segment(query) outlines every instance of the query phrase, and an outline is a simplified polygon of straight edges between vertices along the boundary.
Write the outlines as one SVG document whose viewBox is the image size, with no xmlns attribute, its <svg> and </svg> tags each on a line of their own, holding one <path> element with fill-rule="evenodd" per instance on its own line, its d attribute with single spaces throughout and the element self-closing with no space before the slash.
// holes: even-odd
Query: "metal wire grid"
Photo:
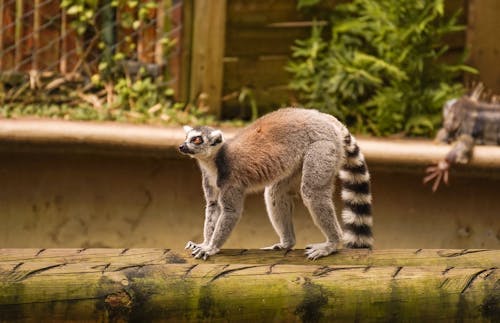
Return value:
<svg viewBox="0 0 500 323">
<path fill-rule="evenodd" d="M 26 72 L 35 70 L 39 72 L 73 73 L 79 72 L 88 74 L 89 70 L 95 72 L 104 55 L 104 49 L 98 45 L 104 31 L 98 26 L 93 25 L 83 35 L 79 35 L 73 30 L 71 22 L 77 18 L 67 14 L 60 6 L 61 0 L 37 0 L 33 1 L 13 0 L 0 0 L 0 74 L 7 71 Z M 127 52 L 125 59 L 139 62 L 164 65 L 173 58 L 180 57 L 180 37 L 182 26 L 181 16 L 182 0 L 169 1 L 168 11 L 161 13 L 167 16 L 171 26 L 168 30 L 159 30 L 158 12 L 144 22 L 136 30 L 125 30 L 119 25 L 120 12 L 116 14 L 112 23 L 114 27 L 116 42 L 107 48 L 114 52 L 126 43 L 125 35 L 136 43 L 136 50 Z M 158 41 L 164 37 L 177 40 L 176 44 L 168 54 L 159 52 Z M 107 4 L 96 9 L 94 21 L 98 21 L 106 9 Z M 154 38 L 144 39 L 140 40 L 144 32 L 154 33 Z M 177 83 L 177 76 L 174 72 L 168 83 Z M 158 0 L 158 8 L 164 8 L 164 0 Z"/>
</svg>

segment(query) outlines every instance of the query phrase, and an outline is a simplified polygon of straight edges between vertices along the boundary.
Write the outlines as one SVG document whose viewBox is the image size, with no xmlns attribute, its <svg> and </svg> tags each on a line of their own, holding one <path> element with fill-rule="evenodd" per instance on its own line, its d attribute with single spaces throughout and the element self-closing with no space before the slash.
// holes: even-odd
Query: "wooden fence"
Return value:
<svg viewBox="0 0 500 323">
<path fill-rule="evenodd" d="M 314 10 L 297 10 L 297 1 L 287 0 L 257 1 L 233 0 L 158 0 L 157 9 L 150 9 L 147 21 L 137 29 L 124 28 L 118 23 L 125 13 L 137 14 L 137 8 L 126 8 L 116 12 L 114 17 L 116 40 L 116 45 L 119 49 L 125 38 L 131 37 L 136 48 L 130 53 L 132 59 L 168 68 L 173 87 L 179 100 L 192 102 L 210 108 L 213 114 L 228 116 L 248 115 L 247 108 L 238 101 L 238 94 L 245 88 L 251 89 L 260 109 L 264 110 L 290 104 L 296 100 L 287 86 L 290 76 L 284 68 L 291 54 L 291 48 L 295 40 L 308 37 L 313 18 L 326 19 L 325 12 L 341 0 L 324 1 L 321 8 Z M 15 71 L 45 70 L 69 73 L 85 68 L 96 69 L 101 53 L 96 48 L 95 39 L 86 34 L 78 36 L 70 26 L 76 16 L 70 16 L 60 8 L 61 0 L 0 0 L 0 72 Z M 463 9 L 462 23 L 467 24 L 467 31 L 457 32 L 447 40 L 452 58 L 461 55 L 467 46 L 470 53 L 469 63 L 480 70 L 480 79 L 495 92 L 500 92 L 500 67 L 498 63 L 500 51 L 496 36 L 500 28 L 500 22 L 496 17 L 500 11 L 500 2 L 493 0 L 446 0 L 446 9 L 448 13 Z M 165 35 L 177 42 L 170 56 L 166 57 L 159 39 Z"/>
<path fill-rule="evenodd" d="M 116 7 L 109 1 L 100 1 L 90 22 L 88 30 L 80 35 L 75 31 L 74 24 L 83 14 L 71 14 L 69 9 L 61 9 L 61 0 L 0 0 L 0 71 L 3 75 L 21 72 L 54 72 L 66 74 L 84 71 L 87 75 L 96 72 L 106 50 L 124 52 L 127 59 L 147 64 L 154 64 L 163 70 L 167 65 L 173 88 L 178 91 L 178 84 L 181 62 L 180 37 L 182 30 L 182 0 L 157 0 L 157 8 L 150 8 L 146 17 L 139 26 L 125 26 L 121 23 L 125 14 L 137 19 L 140 5 L 134 6 L 121 5 Z M 112 27 L 111 43 L 107 42 L 105 48 L 99 45 L 103 32 L 102 27 L 106 24 Z M 177 43 L 169 55 L 166 51 L 161 39 L 167 37 Z"/>
</svg>

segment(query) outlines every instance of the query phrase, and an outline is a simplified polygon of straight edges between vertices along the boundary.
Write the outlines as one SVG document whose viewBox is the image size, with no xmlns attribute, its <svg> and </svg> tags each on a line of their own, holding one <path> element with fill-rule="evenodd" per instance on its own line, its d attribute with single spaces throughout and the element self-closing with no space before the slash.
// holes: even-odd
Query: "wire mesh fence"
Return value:
<svg viewBox="0 0 500 323">
<path fill-rule="evenodd" d="M 175 91 L 178 90 L 181 55 L 180 51 L 182 24 L 182 0 L 150 0 L 144 1 L 104 0 L 96 1 L 74 0 L 0 0 L 0 80 L 3 100 L 15 99 L 20 87 L 53 89 L 59 85 L 53 83 L 56 77 L 64 76 L 66 81 L 77 80 L 86 83 L 121 69 L 125 73 L 134 75 L 141 69 L 155 78 L 165 83 Z"/>
</svg>

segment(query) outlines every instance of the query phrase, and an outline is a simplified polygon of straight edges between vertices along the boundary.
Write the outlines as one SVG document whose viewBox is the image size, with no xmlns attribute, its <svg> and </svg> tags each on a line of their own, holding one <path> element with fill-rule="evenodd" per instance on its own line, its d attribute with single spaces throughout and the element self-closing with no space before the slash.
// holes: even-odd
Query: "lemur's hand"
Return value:
<svg viewBox="0 0 500 323">
<path fill-rule="evenodd" d="M 432 191 L 435 192 L 438 188 L 442 179 L 445 184 L 448 184 L 450 163 L 446 160 L 442 160 L 432 166 L 427 167 L 426 171 L 427 175 L 424 177 L 423 182 L 425 184 L 433 180 L 435 181 L 432 187 Z"/>
<path fill-rule="evenodd" d="M 192 254 L 194 258 L 199 259 L 207 260 L 208 257 L 217 253 L 221 250 L 218 248 L 205 245 L 200 245 L 191 250 L 193 250 Z"/>
</svg>

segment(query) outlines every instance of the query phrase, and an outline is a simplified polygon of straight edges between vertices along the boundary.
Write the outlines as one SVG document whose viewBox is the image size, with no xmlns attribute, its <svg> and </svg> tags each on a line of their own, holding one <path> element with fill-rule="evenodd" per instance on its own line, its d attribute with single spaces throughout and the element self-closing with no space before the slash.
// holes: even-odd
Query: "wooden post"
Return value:
<svg viewBox="0 0 500 323">
<path fill-rule="evenodd" d="M 107 82 L 111 76 L 111 72 L 113 63 L 113 55 L 116 50 L 116 38 L 115 21 L 116 13 L 111 0 L 104 0 L 101 3 L 100 11 L 101 9 L 101 37 L 102 41 L 105 45 L 102 53 L 103 57 L 103 61 L 107 63 L 107 67 L 104 72 L 103 70 L 104 76 Z"/>
<path fill-rule="evenodd" d="M 193 0 L 182 0 L 182 15 L 181 19 L 182 27 L 180 39 L 181 39 L 180 48 L 181 53 L 180 56 L 181 68 L 179 78 L 179 91 L 177 98 L 182 102 L 190 102 L 190 80 L 191 72 L 192 50 L 193 24 L 193 6 L 194 8 Z"/>
<path fill-rule="evenodd" d="M 23 48 L 22 42 L 23 30 L 23 17 L 24 11 L 23 0 L 16 0 L 15 24 L 15 69 L 20 69 L 21 67 L 22 56 Z"/>
<path fill-rule="evenodd" d="M 59 65 L 60 73 L 64 75 L 65 74 L 67 73 L 68 69 L 68 18 L 65 9 L 61 9 L 61 36 L 60 57 L 60 61 Z"/>
<path fill-rule="evenodd" d="M 500 94 L 500 44 L 498 40 L 500 28 L 500 20 L 497 18 L 500 11 L 500 1 L 496 0 L 469 0 L 467 35 L 466 37 L 467 47 L 470 53 L 468 63 L 479 70 L 479 80 L 485 84 L 486 88 L 497 94 Z"/>
<path fill-rule="evenodd" d="M 170 18 L 168 12 L 171 7 L 171 0 L 159 0 L 158 3 L 158 7 L 156 11 L 156 38 L 154 52 L 155 59 L 154 60 L 157 65 L 162 66 L 165 64 L 165 60 L 164 45 L 161 41 L 163 37 L 171 28 L 170 23 Z"/>
<path fill-rule="evenodd" d="M 208 261 L 194 260 L 187 251 L 177 252 L 165 249 L 0 249 L 0 321 L 48 320 L 117 321 L 271 321 L 287 322 L 350 321 L 493 321 L 500 316 L 498 280 L 500 276 L 497 269 L 500 264 L 500 250 L 392 250 L 387 251 L 343 250 L 338 254 L 320 259 L 322 263 L 306 260 L 301 249 L 293 252 L 244 250 L 225 250 Z"/>
<path fill-rule="evenodd" d="M 225 49 L 226 6 L 226 0 L 196 0 L 194 3 L 194 17 L 192 47 L 191 74 L 190 81 L 190 101 L 195 101 L 199 107 L 220 118 L 223 72 L 223 60 Z"/>
<path fill-rule="evenodd" d="M 156 35 L 156 26 L 152 23 L 155 19 L 157 14 L 156 13 L 159 8 L 154 9 L 148 9 L 148 21 L 142 22 L 137 34 L 137 52 L 138 58 L 141 62 L 148 63 L 155 63 Z M 158 21 L 155 22 L 158 23 Z"/>
<path fill-rule="evenodd" d="M 3 63 L 4 59 L 4 32 L 6 32 L 4 25 L 4 12 L 6 9 L 4 6 L 4 0 L 0 0 L 0 8 L 2 9 L 0 13 L 0 63 L 0 72 L 2 72 L 4 67 Z M 0 82 L 0 87 L 2 87 L 1 92 L 3 92 L 3 83 Z"/>
<path fill-rule="evenodd" d="M 41 19 L 41 15 L 40 0 L 35 0 L 34 3 L 33 13 L 34 17 L 33 26 L 33 40 L 32 63 L 32 70 L 39 70 L 39 61 L 40 39 L 40 33 Z"/>
</svg>

